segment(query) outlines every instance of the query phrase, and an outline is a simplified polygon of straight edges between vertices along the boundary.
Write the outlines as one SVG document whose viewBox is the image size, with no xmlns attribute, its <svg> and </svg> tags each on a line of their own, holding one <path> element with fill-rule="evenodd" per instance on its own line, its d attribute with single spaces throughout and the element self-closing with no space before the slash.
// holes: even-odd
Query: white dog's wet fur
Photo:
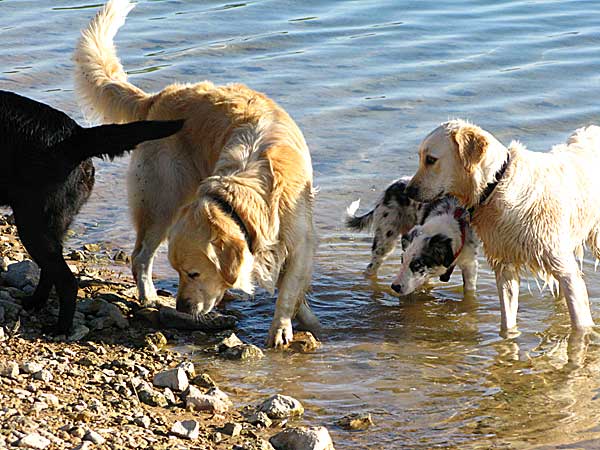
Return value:
<svg viewBox="0 0 600 450">
<path fill-rule="evenodd" d="M 577 260 L 581 258 L 586 244 L 596 258 L 600 257 L 600 203 L 597 196 L 600 191 L 600 178 L 597 171 L 600 166 L 600 127 L 592 126 L 578 129 L 570 136 L 565 144 L 557 145 L 548 153 L 531 152 L 514 140 L 507 148 L 492 135 L 479 127 L 462 120 L 452 120 L 441 125 L 426 137 L 419 147 L 420 167 L 407 188 L 417 200 L 426 201 L 447 193 L 457 197 L 462 204 L 473 210 L 472 223 L 483 244 L 485 254 L 495 273 L 501 308 L 501 329 L 505 331 L 516 328 L 520 275 L 526 269 L 547 282 L 557 284 L 568 305 L 572 326 L 576 329 L 588 329 L 594 325 L 587 292 Z"/>
<path fill-rule="evenodd" d="M 422 287 L 426 282 L 435 277 L 440 277 L 442 281 L 447 281 L 455 266 L 461 269 L 465 294 L 475 294 L 478 268 L 477 254 L 479 241 L 469 223 L 469 213 L 452 197 L 444 197 L 438 200 L 426 204 L 423 213 L 422 223 L 414 227 L 406 234 L 402 236 L 402 246 L 403 250 L 401 265 L 397 276 L 392 284 L 392 289 L 401 295 L 407 295 Z"/>
</svg>

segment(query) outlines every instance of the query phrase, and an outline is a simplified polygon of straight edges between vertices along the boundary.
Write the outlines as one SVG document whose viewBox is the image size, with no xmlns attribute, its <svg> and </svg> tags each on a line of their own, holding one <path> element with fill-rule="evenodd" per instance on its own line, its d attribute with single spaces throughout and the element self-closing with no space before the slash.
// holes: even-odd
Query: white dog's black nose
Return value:
<svg viewBox="0 0 600 450">
<path fill-rule="evenodd" d="M 400 294 L 402 290 L 403 286 L 404 285 L 398 284 L 392 284 L 391 287 L 394 291 Z"/>
</svg>

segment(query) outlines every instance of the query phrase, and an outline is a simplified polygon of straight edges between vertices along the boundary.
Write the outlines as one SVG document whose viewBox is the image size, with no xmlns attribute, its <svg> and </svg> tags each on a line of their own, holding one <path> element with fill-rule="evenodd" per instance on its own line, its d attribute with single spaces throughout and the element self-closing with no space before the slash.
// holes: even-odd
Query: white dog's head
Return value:
<svg viewBox="0 0 600 450">
<path fill-rule="evenodd" d="M 203 198 L 183 209 L 177 222 L 171 230 L 169 238 L 169 259 L 172 266 L 179 274 L 179 286 L 177 296 L 177 310 L 195 315 L 207 313 L 220 302 L 226 290 L 230 288 L 240 289 L 248 293 L 253 292 L 252 270 L 254 259 L 248 247 L 244 233 L 236 222 L 215 202 Z"/>
<path fill-rule="evenodd" d="M 458 220 L 449 215 L 436 216 L 422 225 L 417 225 L 401 239 L 403 250 L 401 266 L 398 274 L 392 284 L 392 289 L 401 295 L 407 295 L 422 287 L 430 278 L 442 276 L 451 268 L 464 243 L 464 230 Z"/>
<path fill-rule="evenodd" d="M 489 133 L 478 127 L 462 120 L 454 120 L 442 124 L 434 130 L 424 139 L 419 148 L 419 168 L 409 184 L 408 190 L 410 196 L 420 201 L 430 201 L 443 195 L 452 195 L 456 197 L 464 204 L 468 206 L 474 206 L 490 178 L 498 169 L 506 157 L 506 148 Z"/>
</svg>

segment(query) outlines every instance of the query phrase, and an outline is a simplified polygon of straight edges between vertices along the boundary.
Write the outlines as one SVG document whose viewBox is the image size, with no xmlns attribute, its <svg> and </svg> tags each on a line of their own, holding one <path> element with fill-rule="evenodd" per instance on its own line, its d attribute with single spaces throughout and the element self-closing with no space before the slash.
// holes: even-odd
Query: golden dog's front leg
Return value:
<svg viewBox="0 0 600 450">
<path fill-rule="evenodd" d="M 504 264 L 495 268 L 496 283 L 500 301 L 501 317 L 501 331 L 505 332 L 510 330 L 516 328 L 516 322 L 518 306 L 518 301 L 520 280 L 518 272 L 513 264 Z"/>
</svg>

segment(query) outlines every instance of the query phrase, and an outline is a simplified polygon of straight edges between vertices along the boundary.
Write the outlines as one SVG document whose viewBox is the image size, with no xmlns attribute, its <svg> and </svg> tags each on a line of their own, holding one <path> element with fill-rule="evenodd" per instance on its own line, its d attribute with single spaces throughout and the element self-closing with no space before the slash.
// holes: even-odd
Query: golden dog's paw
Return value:
<svg viewBox="0 0 600 450">
<path fill-rule="evenodd" d="M 267 340 L 267 347 L 271 347 L 277 349 L 282 349 L 288 347 L 293 340 L 293 331 L 292 327 L 290 322 L 290 324 L 283 324 L 276 326 L 272 326 L 269 332 L 269 336 Z"/>
</svg>

